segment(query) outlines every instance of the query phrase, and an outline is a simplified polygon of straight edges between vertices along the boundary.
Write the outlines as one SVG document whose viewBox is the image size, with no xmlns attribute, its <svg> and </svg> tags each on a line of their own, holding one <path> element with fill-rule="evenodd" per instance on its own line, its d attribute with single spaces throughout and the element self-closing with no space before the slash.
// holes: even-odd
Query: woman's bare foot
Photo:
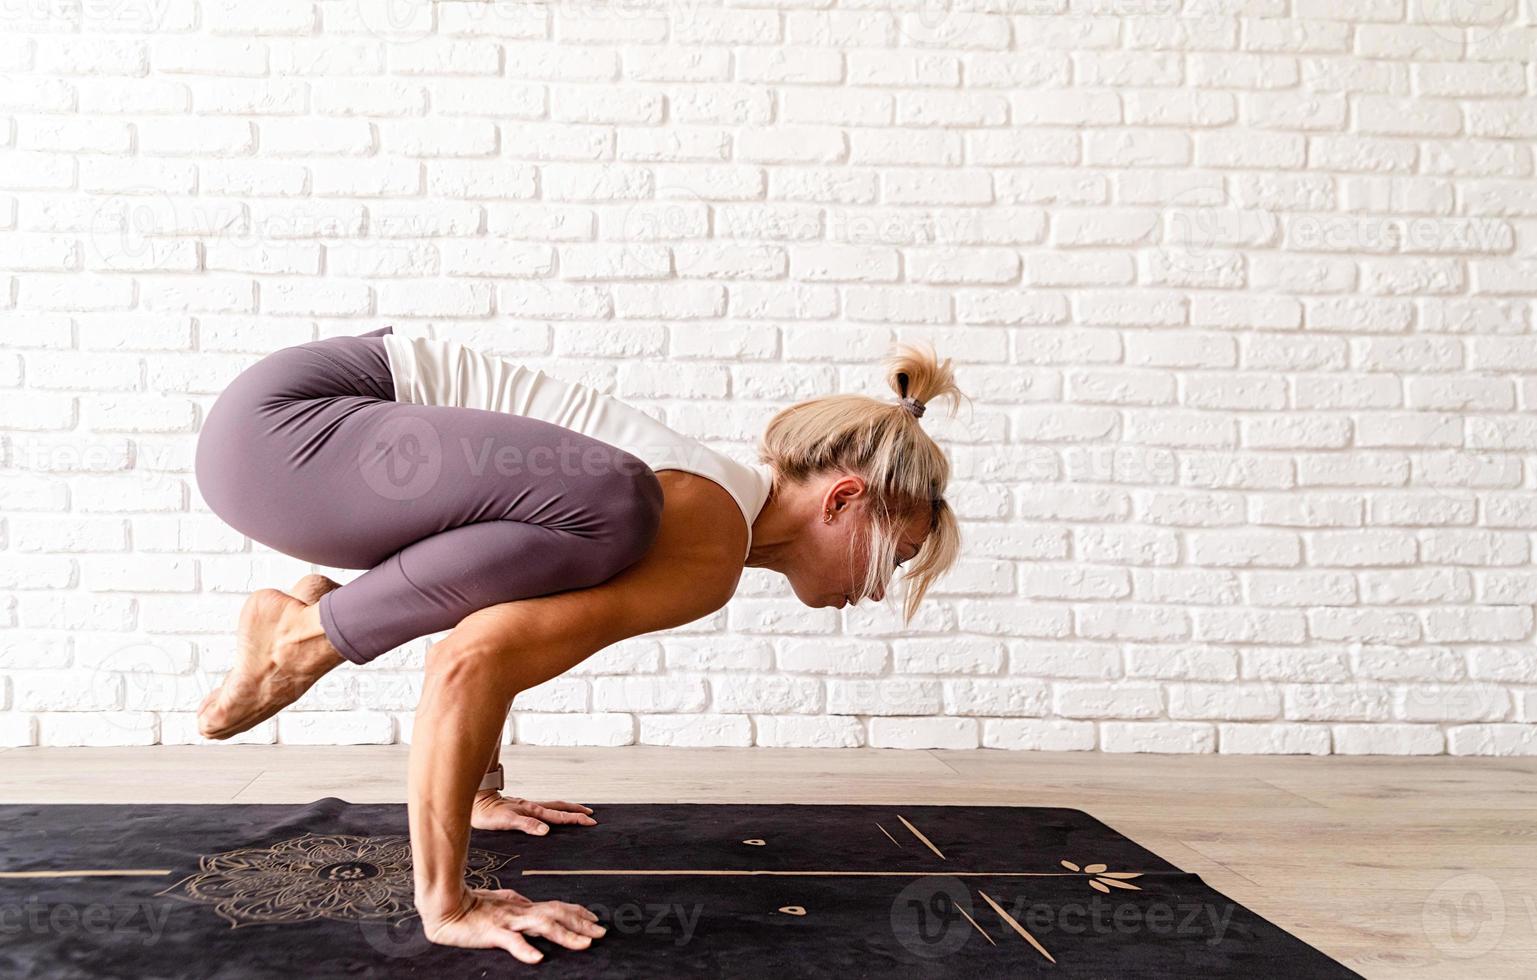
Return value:
<svg viewBox="0 0 1537 980">
<path fill-rule="evenodd" d="M 198 712 L 198 729 L 204 737 L 223 740 L 257 725 L 296 700 L 323 675 L 344 661 L 320 628 L 316 604 L 322 595 L 341 585 L 323 576 L 311 573 L 295 584 L 292 595 L 273 589 L 261 589 L 250 596 L 241 610 L 238 632 L 238 652 L 235 665 L 220 685 L 205 698 Z"/>
<path fill-rule="evenodd" d="M 587 826 L 596 825 L 597 821 L 591 817 L 592 809 L 583 805 L 560 801 L 537 803 L 518 798 L 505 797 L 495 790 L 483 790 L 476 793 L 471 816 L 471 828 L 483 830 L 519 830 L 536 835 L 548 834 L 549 824 L 577 824 Z"/>
</svg>

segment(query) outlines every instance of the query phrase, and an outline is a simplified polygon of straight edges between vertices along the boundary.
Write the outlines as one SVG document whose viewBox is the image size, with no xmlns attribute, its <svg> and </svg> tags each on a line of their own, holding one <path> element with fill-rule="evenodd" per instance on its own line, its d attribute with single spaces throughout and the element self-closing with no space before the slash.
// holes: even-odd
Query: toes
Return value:
<svg viewBox="0 0 1537 980">
<path fill-rule="evenodd" d="M 215 738 L 223 725 L 222 713 L 217 702 L 219 688 L 207 694 L 199 706 L 197 713 L 197 721 L 199 733 L 206 738 Z"/>
<path fill-rule="evenodd" d="M 198 726 L 200 735 L 205 738 L 215 740 L 222 740 L 236 733 L 229 730 L 227 726 L 221 723 L 217 723 L 210 719 L 206 720 L 200 718 Z"/>
</svg>

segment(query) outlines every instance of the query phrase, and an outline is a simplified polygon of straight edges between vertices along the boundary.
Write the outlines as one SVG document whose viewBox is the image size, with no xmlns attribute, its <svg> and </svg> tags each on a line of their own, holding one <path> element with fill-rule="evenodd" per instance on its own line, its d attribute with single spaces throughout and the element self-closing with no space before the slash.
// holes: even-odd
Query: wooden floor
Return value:
<svg viewBox="0 0 1537 980">
<path fill-rule="evenodd" d="M 1085 811 L 1370 978 L 1515 978 L 1533 975 L 1537 947 L 1537 759 L 1189 756 L 963 751 L 574 748 L 505 747 L 508 795 L 577 801 L 596 806 L 606 802 L 742 802 L 998 804 L 1074 807 Z M 403 801 L 407 747 L 190 746 L 137 748 L 0 750 L 0 802 L 306 802 L 327 795 L 358 803 Z"/>
</svg>

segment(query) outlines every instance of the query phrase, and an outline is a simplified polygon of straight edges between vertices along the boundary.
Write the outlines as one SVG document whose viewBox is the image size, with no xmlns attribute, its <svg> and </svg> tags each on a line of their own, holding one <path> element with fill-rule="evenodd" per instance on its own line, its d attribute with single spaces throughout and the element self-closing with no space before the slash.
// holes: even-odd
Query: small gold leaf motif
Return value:
<svg viewBox="0 0 1537 980">
<path fill-rule="evenodd" d="M 747 845 L 758 846 L 766 846 L 766 841 L 762 839 L 747 839 L 742 842 Z"/>
<path fill-rule="evenodd" d="M 793 915 L 800 916 L 806 915 L 806 911 L 803 907 L 797 906 L 785 906 L 778 909 L 778 911 Z"/>
<path fill-rule="evenodd" d="M 1081 868 L 1071 861 L 1061 860 L 1060 863 L 1064 868 L 1090 876 L 1089 885 L 1098 891 L 1109 894 L 1111 887 L 1128 890 L 1142 890 L 1137 886 L 1129 884 L 1123 879 L 1131 879 L 1143 876 L 1141 872 L 1108 872 L 1106 863 L 1092 863 Z"/>
<path fill-rule="evenodd" d="M 1093 883 L 1097 884 L 1103 881 L 1103 884 L 1126 890 L 1140 890 L 1139 886 L 1137 886 L 1121 881 L 1114 880 L 1106 878 L 1096 878 Z"/>
</svg>

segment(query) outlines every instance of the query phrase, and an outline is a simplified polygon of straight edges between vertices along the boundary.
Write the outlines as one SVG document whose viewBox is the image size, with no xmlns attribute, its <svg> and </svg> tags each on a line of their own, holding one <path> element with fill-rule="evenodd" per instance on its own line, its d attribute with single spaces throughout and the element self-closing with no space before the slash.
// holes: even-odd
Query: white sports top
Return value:
<svg viewBox="0 0 1537 980">
<path fill-rule="evenodd" d="M 395 399 L 403 403 L 467 407 L 530 416 L 568 428 L 631 453 L 655 470 L 679 470 L 707 478 L 723 487 L 737 502 L 748 528 L 748 550 L 752 543 L 752 525 L 767 500 L 772 484 L 772 467 L 759 462 L 743 463 L 670 428 L 640 410 L 586 386 L 565 381 L 467 347 L 457 342 L 387 333 L 382 335 L 394 384 Z"/>
</svg>

